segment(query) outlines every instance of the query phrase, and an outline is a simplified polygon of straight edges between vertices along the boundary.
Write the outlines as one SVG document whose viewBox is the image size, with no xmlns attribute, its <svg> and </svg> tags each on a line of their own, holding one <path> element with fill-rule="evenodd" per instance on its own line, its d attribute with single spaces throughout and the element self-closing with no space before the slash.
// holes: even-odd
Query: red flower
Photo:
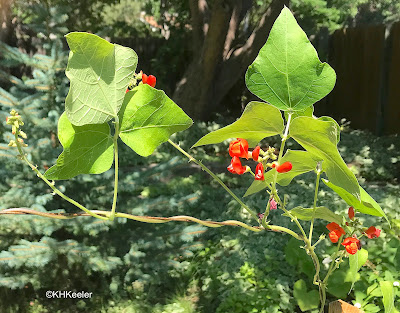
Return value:
<svg viewBox="0 0 400 313">
<path fill-rule="evenodd" d="M 262 163 L 258 163 L 256 167 L 255 174 L 255 180 L 264 180 L 264 168 Z"/>
<path fill-rule="evenodd" d="M 246 166 L 242 166 L 240 159 L 236 156 L 234 156 L 231 161 L 231 164 L 227 167 L 228 171 L 235 174 L 235 173 L 241 175 L 245 172 L 246 172 Z"/>
<path fill-rule="evenodd" d="M 276 167 L 276 169 L 278 172 L 279 173 L 284 173 L 289 172 L 292 168 L 292 163 L 290 162 L 286 162 Z"/>
<path fill-rule="evenodd" d="M 147 84 L 148 77 L 149 76 L 143 73 L 142 76 L 142 82 L 143 84 Z"/>
<path fill-rule="evenodd" d="M 252 156 L 253 160 L 257 162 L 259 157 L 260 150 L 260 146 L 257 146 L 252 152 Z"/>
<path fill-rule="evenodd" d="M 335 222 L 331 222 L 326 226 L 329 231 L 330 231 L 329 236 L 330 240 L 334 243 L 338 242 L 339 238 L 343 235 L 345 235 L 345 232 L 343 228 L 336 223 Z"/>
<path fill-rule="evenodd" d="M 156 84 L 156 77 L 152 75 L 149 75 L 147 80 L 147 84 L 154 88 Z"/>
<path fill-rule="evenodd" d="M 231 142 L 229 148 L 229 155 L 232 157 L 239 157 L 248 159 L 248 143 L 246 139 L 238 138 L 237 139 L 237 140 Z"/>
<path fill-rule="evenodd" d="M 342 244 L 345 248 L 348 253 L 354 255 L 361 247 L 360 241 L 356 238 L 350 237 L 346 238 L 345 238 Z"/>
<path fill-rule="evenodd" d="M 355 215 L 354 209 L 353 207 L 349 207 L 348 211 L 348 215 L 351 220 L 353 220 Z"/>
<path fill-rule="evenodd" d="M 369 239 L 376 238 L 380 236 L 381 230 L 376 228 L 373 226 L 370 227 L 364 232 L 367 236 Z"/>
</svg>

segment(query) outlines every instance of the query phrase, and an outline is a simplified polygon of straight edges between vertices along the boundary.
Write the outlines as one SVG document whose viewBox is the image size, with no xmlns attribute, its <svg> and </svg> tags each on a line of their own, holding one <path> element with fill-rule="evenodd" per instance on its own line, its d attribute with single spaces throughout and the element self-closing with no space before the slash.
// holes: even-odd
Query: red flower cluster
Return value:
<svg viewBox="0 0 400 313">
<path fill-rule="evenodd" d="M 361 244 L 359 240 L 354 236 L 345 238 L 342 244 L 345 248 L 348 253 L 353 255 L 361 248 Z M 334 243 L 338 242 L 339 238 L 343 235 L 345 235 L 344 229 L 336 223 L 332 222 L 326 226 L 330 232 L 329 235 L 330 240 Z M 380 236 L 381 230 L 373 226 L 371 226 L 363 232 L 369 239 L 376 238 Z M 354 208 L 350 207 L 348 210 L 348 215 L 350 220 L 354 220 L 355 215 Z M 350 224 L 346 222 L 346 226 Z"/>
<path fill-rule="evenodd" d="M 231 142 L 229 146 L 229 154 L 232 158 L 231 163 L 227 169 L 232 173 L 241 175 L 247 171 L 247 167 L 243 166 L 242 165 L 239 158 L 243 158 L 247 159 L 251 158 L 258 163 L 261 149 L 260 146 L 256 146 L 253 151 L 249 151 L 249 146 L 247 140 L 242 138 L 238 138 Z M 265 168 L 263 163 L 259 162 L 256 167 L 255 172 L 255 180 L 264 180 L 264 172 Z M 277 171 L 280 173 L 286 173 L 292 169 L 292 165 L 290 162 L 286 162 L 281 165 L 277 166 Z M 273 162 L 272 166 L 273 168 L 277 165 Z"/>
</svg>

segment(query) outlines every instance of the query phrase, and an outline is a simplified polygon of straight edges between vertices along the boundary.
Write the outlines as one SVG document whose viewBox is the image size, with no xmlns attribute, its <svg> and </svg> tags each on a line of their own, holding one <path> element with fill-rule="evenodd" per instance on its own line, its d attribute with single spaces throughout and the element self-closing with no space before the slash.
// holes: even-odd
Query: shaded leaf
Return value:
<svg viewBox="0 0 400 313">
<path fill-rule="evenodd" d="M 318 308 L 319 304 L 319 294 L 317 290 L 312 290 L 308 292 L 307 293 L 307 289 L 306 284 L 304 280 L 300 279 L 294 283 L 293 294 L 299 306 L 301 311 L 304 312 L 313 309 Z"/>
<path fill-rule="evenodd" d="M 58 136 L 60 141 L 63 146 L 64 150 L 57 159 L 57 163 L 45 172 L 44 176 L 48 179 L 54 180 L 67 179 L 71 178 L 80 174 L 97 174 L 105 172 L 112 166 L 113 160 L 113 139 L 110 133 L 110 129 L 108 124 L 77 126 L 71 124 L 64 112 L 61 116 L 58 123 Z"/>
<path fill-rule="evenodd" d="M 147 85 L 140 85 L 133 90 L 127 93 L 123 105 L 119 114 L 121 125 L 120 133 L 119 135 L 123 142 L 141 156 L 148 156 L 162 143 L 167 141 L 172 134 L 189 128 L 193 122 L 180 107 L 175 104 L 171 99 L 167 97 L 163 91 L 155 89 Z"/>
<path fill-rule="evenodd" d="M 81 126 L 87 124 L 101 124 L 110 120 L 116 116 L 123 102 L 127 86 L 135 71 L 138 59 L 136 54 L 132 49 L 113 44 L 93 34 L 77 32 L 66 34 L 66 38 L 71 51 L 69 56 L 66 74 L 70 81 L 70 88 L 66 100 L 66 112 L 69 120 L 75 125 Z"/>
<path fill-rule="evenodd" d="M 262 99 L 270 103 L 281 110 L 288 111 L 303 111 L 307 108 L 324 97 L 333 89 L 336 79 L 336 75 L 333 69 L 326 63 L 321 63 L 319 59 L 316 51 L 308 39 L 307 36 L 297 23 L 289 9 L 285 7 L 275 22 L 270 32 L 267 42 L 261 49 L 256 59 L 249 67 L 246 73 L 246 85 L 251 92 Z"/>
<path fill-rule="evenodd" d="M 303 146 L 310 153 L 323 160 L 322 165 L 323 171 L 325 171 L 330 181 L 336 185 L 346 190 L 356 198 L 360 198 L 360 187 L 356 178 L 347 166 L 340 155 L 337 146 L 337 130 L 333 123 L 308 117 L 297 117 L 290 125 L 290 136 Z"/>
<path fill-rule="evenodd" d="M 266 137 L 275 135 L 280 133 L 283 131 L 284 127 L 282 116 L 280 111 L 274 107 L 266 103 L 260 102 L 250 102 L 246 107 L 241 117 L 235 122 L 221 129 L 212 132 L 206 135 L 196 142 L 193 147 L 210 144 L 219 143 L 230 138 L 243 138 L 247 140 L 250 147 L 256 146 L 259 141 Z"/>
<path fill-rule="evenodd" d="M 321 219 L 325 220 L 329 222 L 334 222 L 338 224 L 342 224 L 342 218 L 340 215 L 336 214 L 327 208 L 325 207 L 317 207 L 315 213 L 315 218 L 317 219 Z M 307 208 L 297 207 L 289 211 L 291 214 L 301 220 L 305 220 L 307 221 L 312 220 L 313 214 L 313 208 Z M 288 215 L 289 214 L 285 213 L 281 215 L 288 216 Z"/>
</svg>

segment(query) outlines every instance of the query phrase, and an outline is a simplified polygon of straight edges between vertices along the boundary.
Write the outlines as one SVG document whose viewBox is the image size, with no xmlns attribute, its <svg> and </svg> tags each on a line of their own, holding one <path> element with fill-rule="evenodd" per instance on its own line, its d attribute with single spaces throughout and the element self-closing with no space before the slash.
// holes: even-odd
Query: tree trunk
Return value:
<svg viewBox="0 0 400 313">
<path fill-rule="evenodd" d="M 238 80 L 242 79 L 247 68 L 254 60 L 260 48 L 264 45 L 273 24 L 284 5 L 288 5 L 289 0 L 273 0 L 253 31 L 246 39 L 245 43 L 239 47 L 234 45 L 240 24 L 249 8 L 249 0 L 216 0 L 212 6 L 212 12 L 208 12 L 208 6 L 206 0 L 189 0 L 192 18 L 193 40 L 193 58 L 183 77 L 178 83 L 173 98 L 191 117 L 197 120 L 208 120 L 212 112 L 216 110 L 221 101 Z"/>
<path fill-rule="evenodd" d="M 11 5 L 13 1 L 14 0 L 0 0 L 0 41 L 4 42 L 8 42 L 8 38 L 11 32 Z"/>
</svg>

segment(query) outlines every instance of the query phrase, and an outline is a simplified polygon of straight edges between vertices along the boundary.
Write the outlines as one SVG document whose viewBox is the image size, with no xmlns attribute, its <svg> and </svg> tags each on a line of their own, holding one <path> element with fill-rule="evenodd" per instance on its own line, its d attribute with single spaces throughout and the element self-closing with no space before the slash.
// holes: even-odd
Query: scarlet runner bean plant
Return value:
<svg viewBox="0 0 400 313">
<path fill-rule="evenodd" d="M 245 76 L 247 88 L 263 101 L 252 101 L 246 107 L 241 117 L 234 123 L 206 135 L 196 142 L 193 147 L 219 143 L 230 138 L 229 153 L 231 160 L 227 162 L 227 170 L 233 175 L 254 175 L 254 180 L 244 195 L 246 197 L 261 191 L 267 192 L 265 208 L 250 208 L 222 182 L 219 177 L 169 138 L 173 133 L 185 130 L 192 125 L 192 120 L 161 90 L 155 89 L 156 76 L 135 72 L 138 59 L 136 53 L 131 49 L 114 44 L 92 34 L 76 32 L 66 35 L 70 51 L 66 74 L 70 81 L 70 89 L 65 102 L 65 110 L 58 122 L 58 137 L 64 149 L 54 165 L 43 174 L 27 158 L 23 150 L 27 136 L 22 130 L 23 119 L 14 109 L 7 119 L 15 138 L 8 144 L 18 149 L 20 159 L 29 165 L 51 188 L 55 193 L 95 218 L 112 221 L 116 216 L 151 223 L 159 223 L 173 221 L 192 221 L 211 227 L 220 227 L 225 225 L 240 226 L 254 232 L 273 231 L 289 235 L 301 242 L 315 267 L 313 283 L 319 287 L 319 302 L 320 312 L 324 311 L 329 277 L 340 265 L 345 257 L 349 258 L 350 269 L 355 280 L 357 272 L 367 259 L 368 253 L 361 246 L 359 238 L 365 236 L 370 239 L 379 237 L 381 231 L 373 226 L 366 228 L 356 216 L 360 214 L 367 214 L 387 219 L 382 209 L 360 185 L 341 157 L 337 148 L 340 137 L 340 129 L 336 121 L 326 116 L 317 118 L 313 114 L 313 105 L 324 97 L 333 89 L 336 79 L 335 71 L 326 63 L 321 63 L 315 50 L 289 10 L 285 7 L 275 22 L 266 43 L 248 69 Z M 200 220 L 190 216 L 158 217 L 138 216 L 117 212 L 118 180 L 119 173 L 118 152 L 119 139 L 142 157 L 149 156 L 163 142 L 169 143 L 213 177 L 249 214 L 254 219 L 253 226 L 239 221 L 212 222 Z M 114 165 L 115 177 L 114 192 L 110 211 L 90 210 L 57 189 L 54 181 L 69 179 L 81 174 L 99 174 L 108 170 Z M 295 177 L 307 172 L 315 172 L 315 195 L 308 208 L 298 207 L 288 208 L 288 196 L 280 193 L 279 186 L 288 186 Z M 321 263 L 315 251 L 318 244 L 325 240 L 326 233 L 314 240 L 314 223 L 317 218 L 326 221 L 330 241 L 336 244 L 336 250 L 330 257 L 330 266 L 323 277 L 321 270 Z M 329 208 L 318 206 L 319 185 L 321 181 L 335 192 L 349 205 L 348 218 L 334 213 L 334 206 Z M 271 224 L 268 218 L 270 210 L 280 209 L 293 223 L 297 230 Z M 282 138 L 280 149 L 258 145 L 262 139 L 279 134 Z M 63 219 L 74 216 L 38 212 L 24 209 L 19 212 L 34 214 Z M 305 150 L 289 150 L 285 147 L 287 140 L 296 140 Z M 305 228 L 300 220 L 310 222 L 309 228 Z M 11 213 L 13 209 L 1 211 L 2 214 Z M 300 302 L 300 310 L 308 310 Z"/>
</svg>

